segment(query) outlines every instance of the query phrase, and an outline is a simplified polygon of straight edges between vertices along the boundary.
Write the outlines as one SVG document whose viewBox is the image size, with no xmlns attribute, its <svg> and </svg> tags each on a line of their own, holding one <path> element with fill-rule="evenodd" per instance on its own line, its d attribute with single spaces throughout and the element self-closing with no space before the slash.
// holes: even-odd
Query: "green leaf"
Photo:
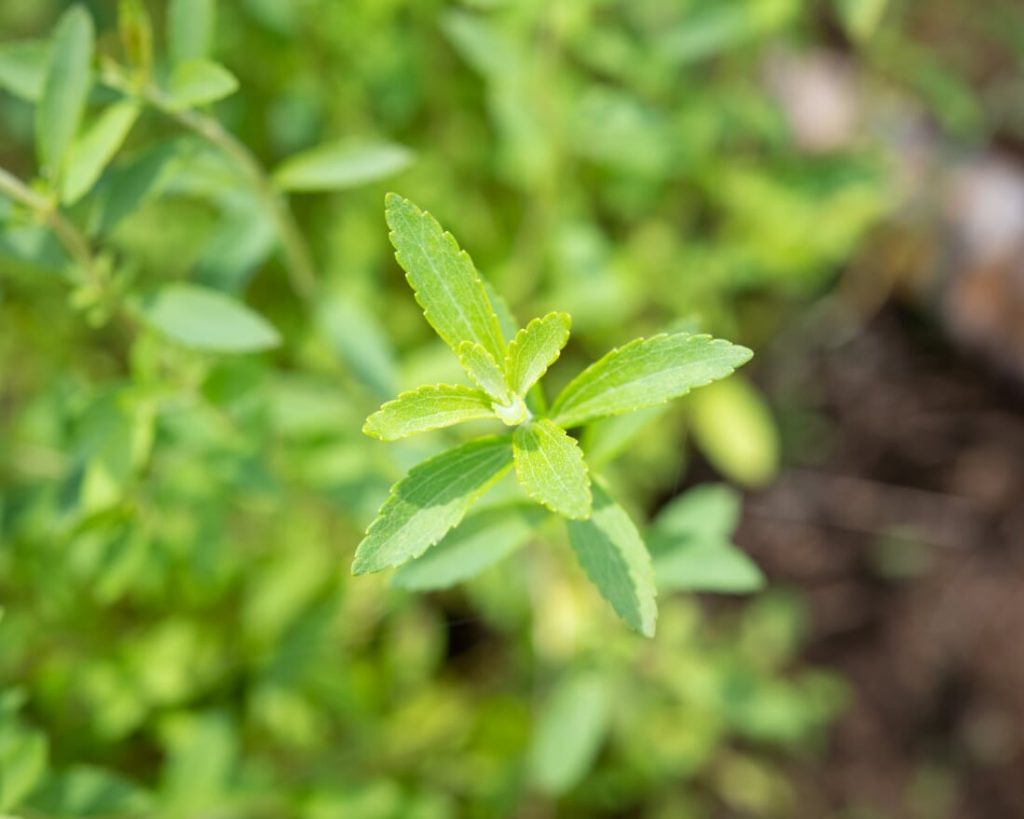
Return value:
<svg viewBox="0 0 1024 819">
<path fill-rule="evenodd" d="M 594 505 L 591 517 L 584 521 L 569 521 L 567 525 L 571 544 L 583 569 L 602 595 L 625 622 L 646 637 L 654 636 L 657 613 L 654 577 L 650 556 L 636 527 L 625 511 L 607 493 L 598 483 L 593 486 Z"/>
<path fill-rule="evenodd" d="M 238 82 L 234 75 L 223 66 L 208 59 L 196 58 L 176 65 L 170 77 L 168 89 L 168 106 L 173 110 L 180 110 L 206 105 L 229 96 L 237 90 Z"/>
<path fill-rule="evenodd" d="M 372 312 L 352 298 L 331 295 L 321 300 L 317 313 L 317 321 L 332 347 L 359 380 L 380 400 L 396 394 L 398 379 L 395 352 L 385 332 Z"/>
<path fill-rule="evenodd" d="M 518 332 L 509 346 L 506 361 L 506 367 L 509 385 L 516 394 L 523 395 L 541 378 L 550 366 L 559 356 L 569 337 L 571 325 L 571 317 L 565 312 L 552 312 L 541 318 L 534 319 L 523 329 Z"/>
<path fill-rule="evenodd" d="M 130 781 L 111 771 L 88 765 L 76 765 L 48 779 L 45 785 L 33 799 L 33 807 L 44 815 L 58 817 L 102 817 L 152 815 L 154 804 L 150 794 Z"/>
<path fill-rule="evenodd" d="M 841 22 L 850 37 L 858 43 L 865 43 L 873 36 L 885 15 L 889 0 L 833 0 Z"/>
<path fill-rule="evenodd" d="M 664 590 L 681 590 L 697 592 L 746 593 L 763 588 L 765 580 L 762 573 L 755 563 L 743 552 L 727 542 L 707 542 L 680 546 L 654 555 L 653 562 L 658 587 Z"/>
<path fill-rule="evenodd" d="M 506 351 L 498 320 L 488 297 L 482 281 L 469 256 L 432 216 L 397 194 L 391 193 L 386 197 L 386 216 L 397 260 L 404 270 L 428 321 L 442 339 L 456 352 L 463 341 L 478 342 L 498 361 L 503 361 Z"/>
<path fill-rule="evenodd" d="M 107 108 L 92 126 L 83 133 L 70 147 L 65 158 L 61 189 L 61 200 L 67 206 L 77 201 L 91 189 L 122 144 L 139 116 L 140 110 L 138 104 L 132 101 L 121 101 Z"/>
<path fill-rule="evenodd" d="M 275 347 L 280 343 L 279 334 L 267 321 L 239 301 L 216 291 L 188 284 L 180 283 L 165 286 L 141 303 L 141 317 L 145 323 L 183 345 L 194 348 L 219 352 L 253 352 Z"/>
<path fill-rule="evenodd" d="M 730 542 L 730 537 L 738 522 L 740 510 L 740 497 L 736 491 L 725 485 L 703 485 L 695 488 L 674 500 L 660 512 L 647 534 L 647 543 L 650 550 L 659 588 L 669 590 L 740 593 L 754 591 L 765 583 L 761 572 L 749 557 Z"/>
<path fill-rule="evenodd" d="M 537 728 L 531 743 L 529 759 L 530 779 L 537 788 L 548 795 L 557 796 L 565 793 L 581 781 L 591 768 L 608 730 L 611 713 L 612 697 L 607 681 L 596 672 L 585 672 L 567 680 L 558 686 L 544 706 L 537 720 Z"/>
<path fill-rule="evenodd" d="M 385 441 L 397 440 L 418 433 L 450 426 L 465 421 L 494 417 L 490 398 L 482 391 L 459 385 L 434 385 L 421 387 L 401 394 L 395 399 L 386 403 L 368 418 L 363 427 L 364 434 Z"/>
<path fill-rule="evenodd" d="M 469 516 L 456 528 L 450 532 L 435 546 L 419 557 L 404 564 L 393 577 L 393 585 L 407 589 L 426 590 L 446 588 L 476 575 L 508 556 L 530 539 L 533 529 L 543 512 L 536 507 L 514 504 L 485 509 Z"/>
<path fill-rule="evenodd" d="M 689 399 L 691 428 L 697 445 L 716 469 L 734 481 L 748 487 L 761 487 L 770 482 L 779 470 L 781 444 L 778 431 L 770 410 L 757 390 L 742 377 L 734 377 L 697 392 Z"/>
<path fill-rule="evenodd" d="M 283 190 L 296 191 L 315 191 L 342 190 L 356 187 L 394 175 L 412 164 L 413 153 L 401 145 L 385 143 L 362 144 L 345 141 L 318 146 L 288 158 L 277 169 L 273 175 L 274 184 Z"/>
<path fill-rule="evenodd" d="M 460 363 L 476 384 L 497 402 L 508 403 L 510 396 L 504 373 L 491 354 L 479 344 L 472 342 L 464 342 L 458 346 L 457 352 Z"/>
<path fill-rule="evenodd" d="M 28 40 L 7 42 L 0 44 L 0 87 L 17 97 L 30 102 L 38 102 L 42 95 L 51 55 L 51 43 L 47 41 Z"/>
<path fill-rule="evenodd" d="M 177 64 L 208 57 L 212 51 L 215 23 L 215 0 L 170 0 L 167 12 L 167 27 L 168 51 L 172 63 Z"/>
<path fill-rule="evenodd" d="M 698 486 L 675 498 L 660 511 L 648 532 L 647 542 L 653 553 L 659 550 L 663 543 L 674 543 L 681 537 L 709 541 L 728 540 L 738 523 L 741 503 L 739 493 L 724 484 L 708 484 Z"/>
<path fill-rule="evenodd" d="M 8 728 L 4 725 L 4 730 L 0 734 L 0 811 L 6 811 L 18 806 L 37 788 L 45 776 L 48 756 L 48 745 L 45 737 L 41 734 Z"/>
<path fill-rule="evenodd" d="M 726 376 L 753 356 L 750 350 L 710 336 L 680 333 L 670 335 L 664 334 L 645 339 L 638 339 L 610 352 L 586 369 L 569 384 L 557 398 L 551 412 L 554 421 L 562 427 L 576 426 L 601 417 L 619 414 L 659 404 Z"/>
<path fill-rule="evenodd" d="M 118 20 L 120 37 L 128 64 L 139 69 L 143 76 L 148 78 L 152 70 L 153 54 L 153 36 L 151 18 L 142 0 L 119 0 Z"/>
<path fill-rule="evenodd" d="M 514 433 L 514 456 L 517 479 L 529 497 L 556 513 L 571 519 L 585 519 L 591 512 L 590 480 L 582 452 L 575 440 L 562 429 L 547 419 L 540 420 L 519 426 Z"/>
<path fill-rule="evenodd" d="M 56 25 L 50 59 L 36 116 L 36 140 L 39 163 L 52 177 L 60 167 L 65 153 L 78 131 L 92 82 L 92 64 L 94 41 L 93 20 L 85 9 L 76 5 L 63 14 Z"/>
<path fill-rule="evenodd" d="M 449 450 L 414 467 L 407 476 L 395 485 L 357 550 L 352 568 L 353 574 L 361 574 L 399 565 L 418 556 L 435 544 L 460 522 L 470 508 L 512 466 L 512 447 L 508 436 L 478 439 Z"/>
</svg>

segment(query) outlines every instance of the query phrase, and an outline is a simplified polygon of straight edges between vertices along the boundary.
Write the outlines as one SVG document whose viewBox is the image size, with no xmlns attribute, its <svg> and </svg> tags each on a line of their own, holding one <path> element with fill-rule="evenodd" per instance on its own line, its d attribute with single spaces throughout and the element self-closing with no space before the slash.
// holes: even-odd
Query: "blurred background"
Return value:
<svg viewBox="0 0 1024 819">
<path fill-rule="evenodd" d="M 159 113 L 146 111 L 94 191 L 68 211 L 112 271 L 114 305 L 161 282 L 190 281 L 240 297 L 281 331 L 282 346 L 261 355 L 221 355 L 189 349 L 70 290 L 54 237 L 0 197 L 0 811 L 23 817 L 105 816 L 444 819 L 448 817 L 777 817 L 1013 819 L 1024 815 L 1024 120 L 1024 8 L 1018 0 L 227 0 L 174 6 L 216 12 L 207 52 L 239 78 L 239 92 L 205 109 L 269 167 L 317 143 L 352 139 L 402 144 L 413 160 L 389 179 L 291 197 L 320 287 L 311 304 L 292 293 L 272 220 L 231 163 Z M 365 415 L 404 387 L 459 378 L 455 360 L 431 334 L 394 262 L 383 219 L 383 192 L 395 189 L 430 211 L 454 234 L 521 320 L 555 308 L 574 315 L 573 338 L 551 377 L 562 382 L 612 346 L 668 327 L 702 329 L 752 347 L 757 356 L 739 375 L 631 424 L 589 431 L 591 451 L 639 521 L 684 521 L 686 536 L 731 538 L 766 575 L 716 587 L 715 578 L 661 577 L 659 632 L 650 642 L 625 630 L 586 583 L 557 527 L 539 521 L 534 540 L 498 566 L 445 591 L 395 589 L 386 576 L 349 577 L 352 551 L 392 481 L 457 433 L 385 446 L 359 434 Z M 67 4 L 49 0 L 0 3 L 0 166 L 27 181 L 37 175 L 22 42 L 47 38 Z M 92 0 L 99 53 L 124 62 L 115 2 Z M 150 2 L 158 78 L 169 60 L 164 2 Z"/>
</svg>

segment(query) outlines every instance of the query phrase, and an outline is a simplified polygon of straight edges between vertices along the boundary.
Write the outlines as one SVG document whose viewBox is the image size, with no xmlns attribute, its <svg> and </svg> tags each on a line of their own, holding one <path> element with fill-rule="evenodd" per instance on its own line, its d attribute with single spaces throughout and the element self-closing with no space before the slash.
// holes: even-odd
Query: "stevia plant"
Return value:
<svg viewBox="0 0 1024 819">
<path fill-rule="evenodd" d="M 420 569 L 432 546 L 441 554 L 425 572 L 440 571 L 450 580 L 462 574 L 446 553 L 453 552 L 477 569 L 506 553 L 530 532 L 524 525 L 508 535 L 509 518 L 521 514 L 517 505 L 475 519 L 468 539 L 453 531 L 482 496 L 512 468 L 523 491 L 533 501 L 566 520 L 570 542 L 586 574 L 623 620 L 646 637 L 654 634 L 656 618 L 655 583 L 650 556 L 637 527 L 597 477 L 591 475 L 583 451 L 568 430 L 605 418 L 661 404 L 728 375 L 752 357 L 751 350 L 707 335 L 677 332 L 636 339 L 595 361 L 568 384 L 548 408 L 540 381 L 569 340 L 571 320 L 567 313 L 551 312 L 513 333 L 506 332 L 488 288 L 467 254 L 431 215 L 396 193 L 386 197 L 386 217 L 397 258 L 430 325 L 453 351 L 474 385 L 428 385 L 399 395 L 366 419 L 364 433 L 387 442 L 477 419 L 494 419 L 512 431 L 486 436 L 458 445 L 416 466 L 394 486 L 357 549 L 352 569 L 356 575 L 404 565 L 406 585 L 428 585 Z M 511 332 L 511 317 L 506 314 L 504 323 Z M 491 555 L 471 554 L 487 548 Z"/>
</svg>

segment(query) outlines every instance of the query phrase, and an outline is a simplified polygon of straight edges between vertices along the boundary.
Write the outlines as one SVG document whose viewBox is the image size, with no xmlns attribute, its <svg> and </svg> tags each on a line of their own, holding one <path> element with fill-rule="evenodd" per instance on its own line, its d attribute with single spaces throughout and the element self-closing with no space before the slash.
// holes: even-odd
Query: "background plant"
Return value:
<svg viewBox="0 0 1024 819">
<path fill-rule="evenodd" d="M 661 594 L 658 638 L 640 642 L 611 619 L 539 508 L 499 485 L 447 540 L 386 578 L 348 578 L 349 559 L 390 486 L 416 464 L 466 440 L 462 426 L 383 447 L 358 434 L 368 413 L 409 387 L 460 379 L 457 357 L 430 336 L 393 263 L 379 216 L 384 176 L 457 230 L 517 315 L 572 314 L 574 334 L 547 379 L 553 395 L 610 347 L 659 332 L 713 332 L 760 350 L 824 287 L 892 197 L 879 146 L 864 142 L 809 156 L 798 149 L 778 108 L 754 79 L 771 49 L 814 42 L 814 12 L 795 2 L 693 3 L 207 3 L 194 1 L 65 11 L 62 3 L 11 4 L 2 10 L 3 166 L 13 174 L 2 208 L 2 414 L 0 548 L 3 808 L 21 815 L 488 816 L 547 810 L 566 815 L 699 815 L 720 810 L 791 816 L 792 792 L 780 760 L 817 744 L 843 693 L 830 676 L 789 666 L 803 629 L 800 602 L 779 591 L 710 617 L 685 591 L 754 591 L 761 577 L 731 540 L 738 497 L 726 487 L 702 487 L 665 504 L 690 477 L 684 460 L 701 451 L 729 481 L 761 486 L 777 469 L 781 434 L 754 382 L 740 375 L 697 391 L 682 402 L 589 425 L 580 444 L 647 539 Z M 69 77 L 94 81 L 67 106 L 42 102 L 54 71 L 52 37 L 74 41 Z M 910 50 L 869 37 L 864 48 L 889 73 Z M 445 592 L 470 575 L 482 541 L 511 559 Z"/>
</svg>

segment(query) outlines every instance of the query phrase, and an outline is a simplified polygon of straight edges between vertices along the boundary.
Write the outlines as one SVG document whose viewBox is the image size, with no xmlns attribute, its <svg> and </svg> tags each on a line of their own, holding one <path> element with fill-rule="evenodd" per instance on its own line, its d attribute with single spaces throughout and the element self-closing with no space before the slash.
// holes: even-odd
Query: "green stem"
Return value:
<svg viewBox="0 0 1024 819">
<path fill-rule="evenodd" d="M 80 230 L 67 220 L 51 200 L 33 190 L 15 176 L 4 169 L 0 167 L 0 193 L 32 210 L 37 216 L 56 236 L 73 260 L 86 274 L 93 283 L 99 285 L 101 280 L 96 267 L 89 241 Z"/>
<path fill-rule="evenodd" d="M 141 97 L 162 113 L 216 147 L 233 160 L 249 177 L 275 224 L 284 257 L 285 267 L 294 290 L 303 300 L 312 301 L 317 293 L 317 279 L 311 253 L 289 207 L 280 192 L 275 189 L 268 174 L 255 156 L 244 144 L 223 128 L 217 120 L 188 109 L 180 110 L 174 107 L 169 98 L 157 88 L 151 86 L 141 89 Z M 126 87 L 113 77 L 112 85 L 123 92 L 133 94 L 132 89 Z"/>
</svg>

